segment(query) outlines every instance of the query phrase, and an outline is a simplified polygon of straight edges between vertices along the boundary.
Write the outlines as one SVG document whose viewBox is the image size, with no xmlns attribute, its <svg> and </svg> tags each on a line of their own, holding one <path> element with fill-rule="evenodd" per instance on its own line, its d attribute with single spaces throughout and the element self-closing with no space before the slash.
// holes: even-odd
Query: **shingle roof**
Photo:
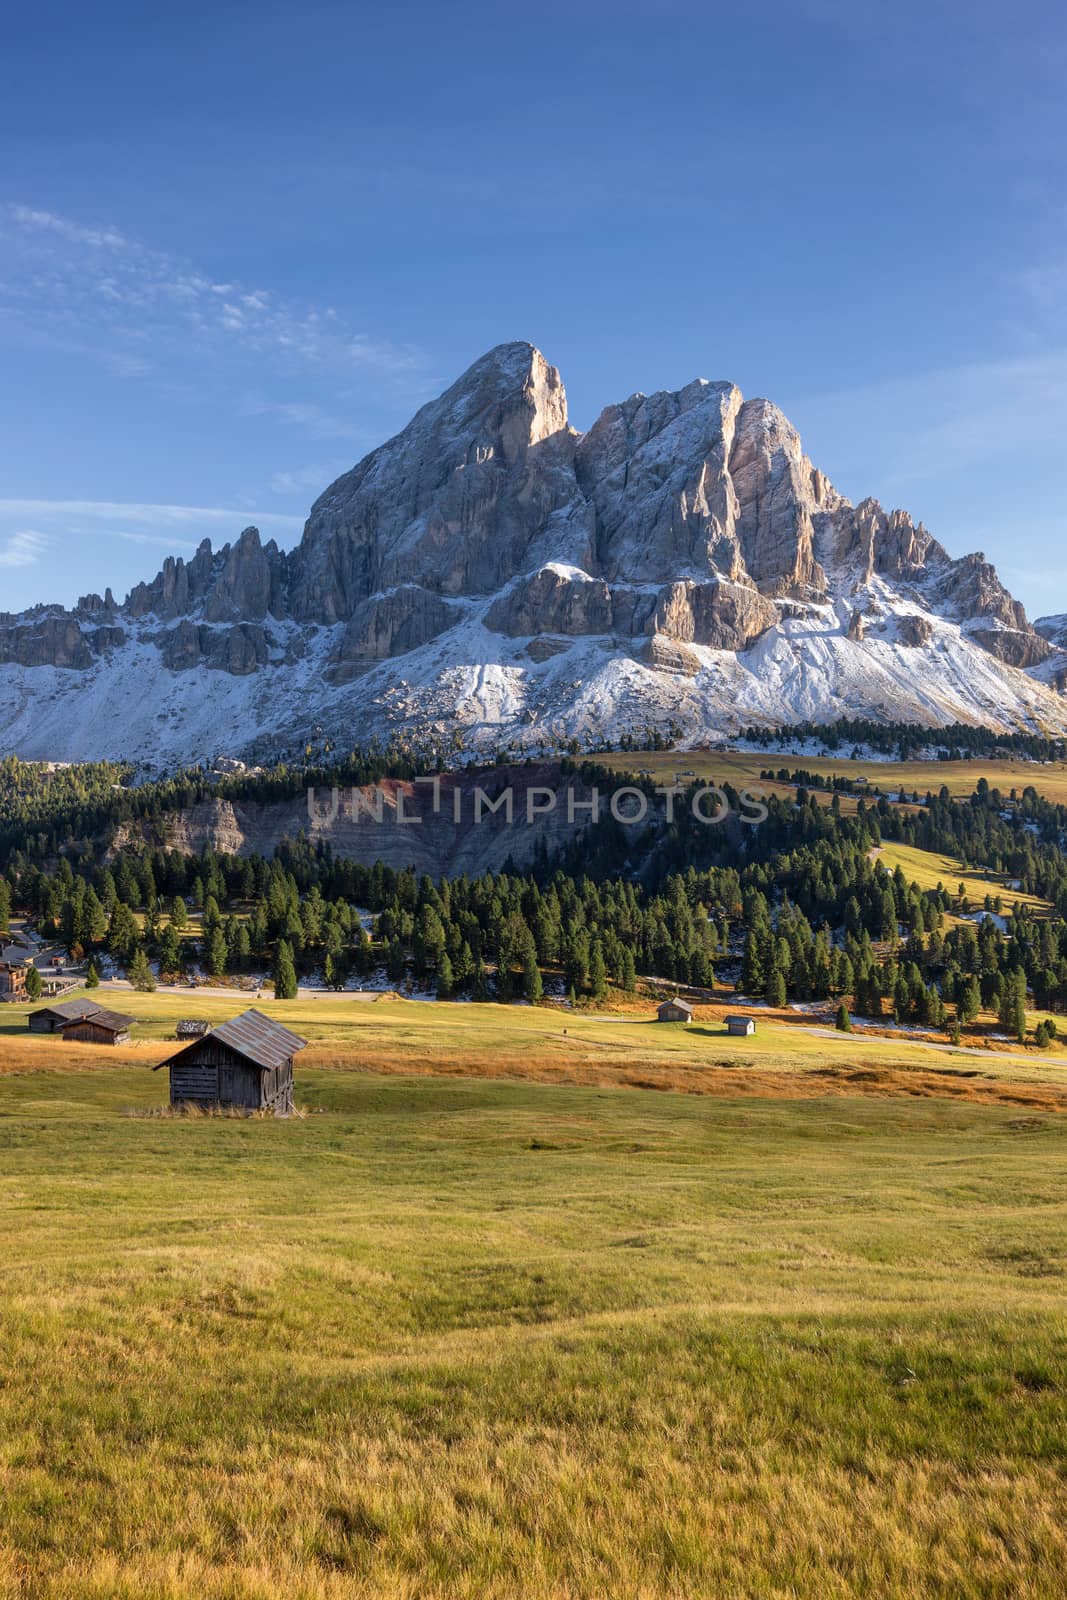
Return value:
<svg viewBox="0 0 1067 1600">
<path fill-rule="evenodd" d="M 675 996 L 667 999 L 661 1002 L 659 1009 L 662 1009 L 667 1006 L 675 1006 L 691 1012 L 693 1008 L 692 1004 L 685 999 Z"/>
<path fill-rule="evenodd" d="M 306 1047 L 307 1041 L 254 1008 L 212 1029 L 210 1035 L 263 1069 L 269 1070 L 284 1064 L 298 1051 Z"/>
<path fill-rule="evenodd" d="M 99 1004 L 84 998 L 38 1008 L 40 1012 L 59 1016 L 68 1020 L 77 1020 L 102 1010 Z"/>
<path fill-rule="evenodd" d="M 124 1032 L 137 1020 L 132 1017 L 114 1012 L 106 1008 L 94 1007 L 78 1016 L 68 1018 L 67 1026 L 72 1026 L 79 1022 L 89 1022 L 114 1032 Z M 61 1010 L 61 1006 L 50 1009 Z M 73 1002 L 74 1005 L 82 1002 Z"/>
</svg>

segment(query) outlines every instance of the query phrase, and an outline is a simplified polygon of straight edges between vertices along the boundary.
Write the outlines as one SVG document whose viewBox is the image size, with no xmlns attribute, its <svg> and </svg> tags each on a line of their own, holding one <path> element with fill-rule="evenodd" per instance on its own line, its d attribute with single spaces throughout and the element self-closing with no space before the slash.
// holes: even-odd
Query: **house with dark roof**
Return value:
<svg viewBox="0 0 1067 1600">
<path fill-rule="evenodd" d="M 114 1012 L 94 1001 L 83 998 L 40 1008 L 31 1013 L 28 1020 L 29 1030 L 37 1033 L 60 1034 L 65 1040 L 98 1043 L 117 1046 L 130 1042 L 130 1030 L 135 1018 Z"/>
<path fill-rule="evenodd" d="M 293 1110 L 293 1058 L 308 1042 L 254 1008 L 208 1031 L 162 1064 L 169 1068 L 171 1105 L 226 1106 L 246 1111 L 269 1110 L 284 1116 Z"/>
</svg>

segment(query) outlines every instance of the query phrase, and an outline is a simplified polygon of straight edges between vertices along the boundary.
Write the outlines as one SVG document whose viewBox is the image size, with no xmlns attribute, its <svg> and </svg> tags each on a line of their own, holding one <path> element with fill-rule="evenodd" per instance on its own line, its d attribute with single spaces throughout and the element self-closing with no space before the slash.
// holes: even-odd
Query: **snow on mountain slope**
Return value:
<svg viewBox="0 0 1067 1600">
<path fill-rule="evenodd" d="M 732 384 L 698 381 L 673 394 L 638 395 L 607 409 L 584 437 L 569 428 L 561 378 L 531 345 L 511 344 L 490 352 L 404 430 L 331 486 L 314 505 L 299 546 L 285 553 L 250 529 L 218 553 L 205 541 L 190 562 L 172 560 L 122 602 L 90 595 L 71 612 L 48 606 L 0 619 L 0 747 L 55 760 L 120 755 L 161 766 L 231 754 L 288 750 L 324 734 L 343 746 L 400 731 L 459 735 L 468 750 L 551 750 L 574 738 L 585 744 L 658 729 L 690 742 L 721 738 L 744 726 L 855 716 L 1067 732 L 1067 628 L 1056 618 L 1036 631 L 981 555 L 953 560 L 921 525 L 868 499 L 854 508 L 804 456 L 797 432 L 769 401 L 746 401 Z"/>
</svg>

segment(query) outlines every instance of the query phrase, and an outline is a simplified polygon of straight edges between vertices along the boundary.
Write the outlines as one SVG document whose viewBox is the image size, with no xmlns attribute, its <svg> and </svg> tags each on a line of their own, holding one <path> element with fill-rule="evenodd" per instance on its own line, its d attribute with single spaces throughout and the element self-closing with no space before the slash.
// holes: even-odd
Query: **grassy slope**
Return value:
<svg viewBox="0 0 1067 1600">
<path fill-rule="evenodd" d="M 1020 761 L 888 762 L 867 760 L 851 761 L 847 756 L 813 757 L 772 752 L 619 752 L 592 758 L 614 771 L 646 770 L 671 782 L 679 772 L 691 772 L 708 781 L 729 780 L 736 788 L 747 782 L 759 786 L 761 770 L 800 769 L 825 776 L 865 776 L 871 784 L 886 793 L 896 792 L 901 786 L 909 793 L 916 791 L 921 795 L 946 787 L 953 796 L 970 796 L 982 776 L 1006 794 L 1015 786 L 1020 792 L 1029 785 L 1049 801 L 1067 804 L 1067 763 L 1035 764 Z"/>
<path fill-rule="evenodd" d="M 303 1072 L 300 1098 L 315 1114 L 289 1122 L 124 1117 L 158 1100 L 158 1080 L 125 1064 L 102 1071 L 0 1077 L 0 1238 L 5 1274 L 0 1337 L 0 1593 L 20 1600 L 360 1596 L 1057 1596 L 1067 1588 L 1067 1506 L 1061 1469 L 1067 1371 L 1063 1318 L 1065 1121 L 928 1101 L 735 1102 L 546 1086 Z"/>
<path fill-rule="evenodd" d="M 555 1007 L 448 1004 L 319 996 L 286 1003 L 234 992 L 232 999 L 216 995 L 140 994 L 103 988 L 93 992 L 107 1005 L 135 1015 L 134 1046 L 118 1050 L 27 1035 L 26 1007 L 0 1006 L 0 1074 L 57 1067 L 118 1070 L 136 1060 L 149 1077 L 158 1101 L 166 1098 L 166 1076 L 146 1072 L 178 1049 L 173 1037 L 177 1018 L 194 1014 L 216 1023 L 254 1004 L 310 1040 L 310 1048 L 298 1058 L 298 1076 L 310 1067 L 366 1067 L 381 1073 L 414 1073 L 674 1089 L 702 1095 L 909 1094 L 1001 1103 L 1037 1109 L 1067 1109 L 1067 1056 L 1061 1046 L 1049 1052 L 973 1048 L 957 1053 L 933 1050 L 906 1038 L 816 1033 L 795 1014 L 760 1015 L 754 1038 L 727 1038 L 722 1019 L 732 1007 L 726 995 L 721 1005 L 698 1007 L 693 1025 L 656 1023 L 650 1001 L 617 1013 L 567 1012 Z"/>
<path fill-rule="evenodd" d="M 962 882 L 974 912 L 982 912 L 987 895 L 1001 896 L 1003 915 L 1009 916 L 1016 903 L 1028 906 L 1045 915 L 1053 910 L 1048 902 L 1008 887 L 1007 876 L 991 873 L 987 876 L 966 868 L 956 857 L 925 851 L 894 841 L 888 841 L 878 850 L 878 861 L 891 872 L 899 865 L 908 881 L 923 889 L 933 889 L 941 886 L 954 896 Z"/>
</svg>

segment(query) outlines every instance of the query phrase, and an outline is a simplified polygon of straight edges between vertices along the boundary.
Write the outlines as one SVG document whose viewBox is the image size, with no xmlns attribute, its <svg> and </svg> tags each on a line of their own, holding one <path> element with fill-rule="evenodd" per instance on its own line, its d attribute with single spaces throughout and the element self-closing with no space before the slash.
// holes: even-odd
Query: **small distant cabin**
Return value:
<svg viewBox="0 0 1067 1600">
<path fill-rule="evenodd" d="M 734 1016 L 726 1017 L 727 1031 L 730 1036 L 749 1036 L 754 1035 L 756 1030 L 755 1022 L 750 1016 Z"/>
<path fill-rule="evenodd" d="M 662 1002 L 657 1009 L 657 1020 L 661 1022 L 678 1022 L 691 1023 L 693 1014 L 693 1006 L 685 1000 L 675 997 Z"/>
<path fill-rule="evenodd" d="M 64 1039 L 117 1046 L 130 1043 L 130 1029 L 135 1019 L 112 1011 L 90 1000 L 80 999 L 43 1007 L 31 1013 L 28 1020 L 29 1029 L 36 1033 L 61 1034 Z"/>
<path fill-rule="evenodd" d="M 203 1037 L 209 1032 L 210 1026 L 209 1022 L 203 1019 L 187 1018 L 178 1020 L 176 1028 L 176 1038 L 180 1040 L 189 1040 Z"/>
<path fill-rule="evenodd" d="M 308 1042 L 254 1008 L 210 1030 L 160 1065 L 169 1067 L 171 1105 L 227 1106 L 247 1111 L 268 1110 L 283 1116 L 293 1111 L 293 1059 Z"/>
</svg>

